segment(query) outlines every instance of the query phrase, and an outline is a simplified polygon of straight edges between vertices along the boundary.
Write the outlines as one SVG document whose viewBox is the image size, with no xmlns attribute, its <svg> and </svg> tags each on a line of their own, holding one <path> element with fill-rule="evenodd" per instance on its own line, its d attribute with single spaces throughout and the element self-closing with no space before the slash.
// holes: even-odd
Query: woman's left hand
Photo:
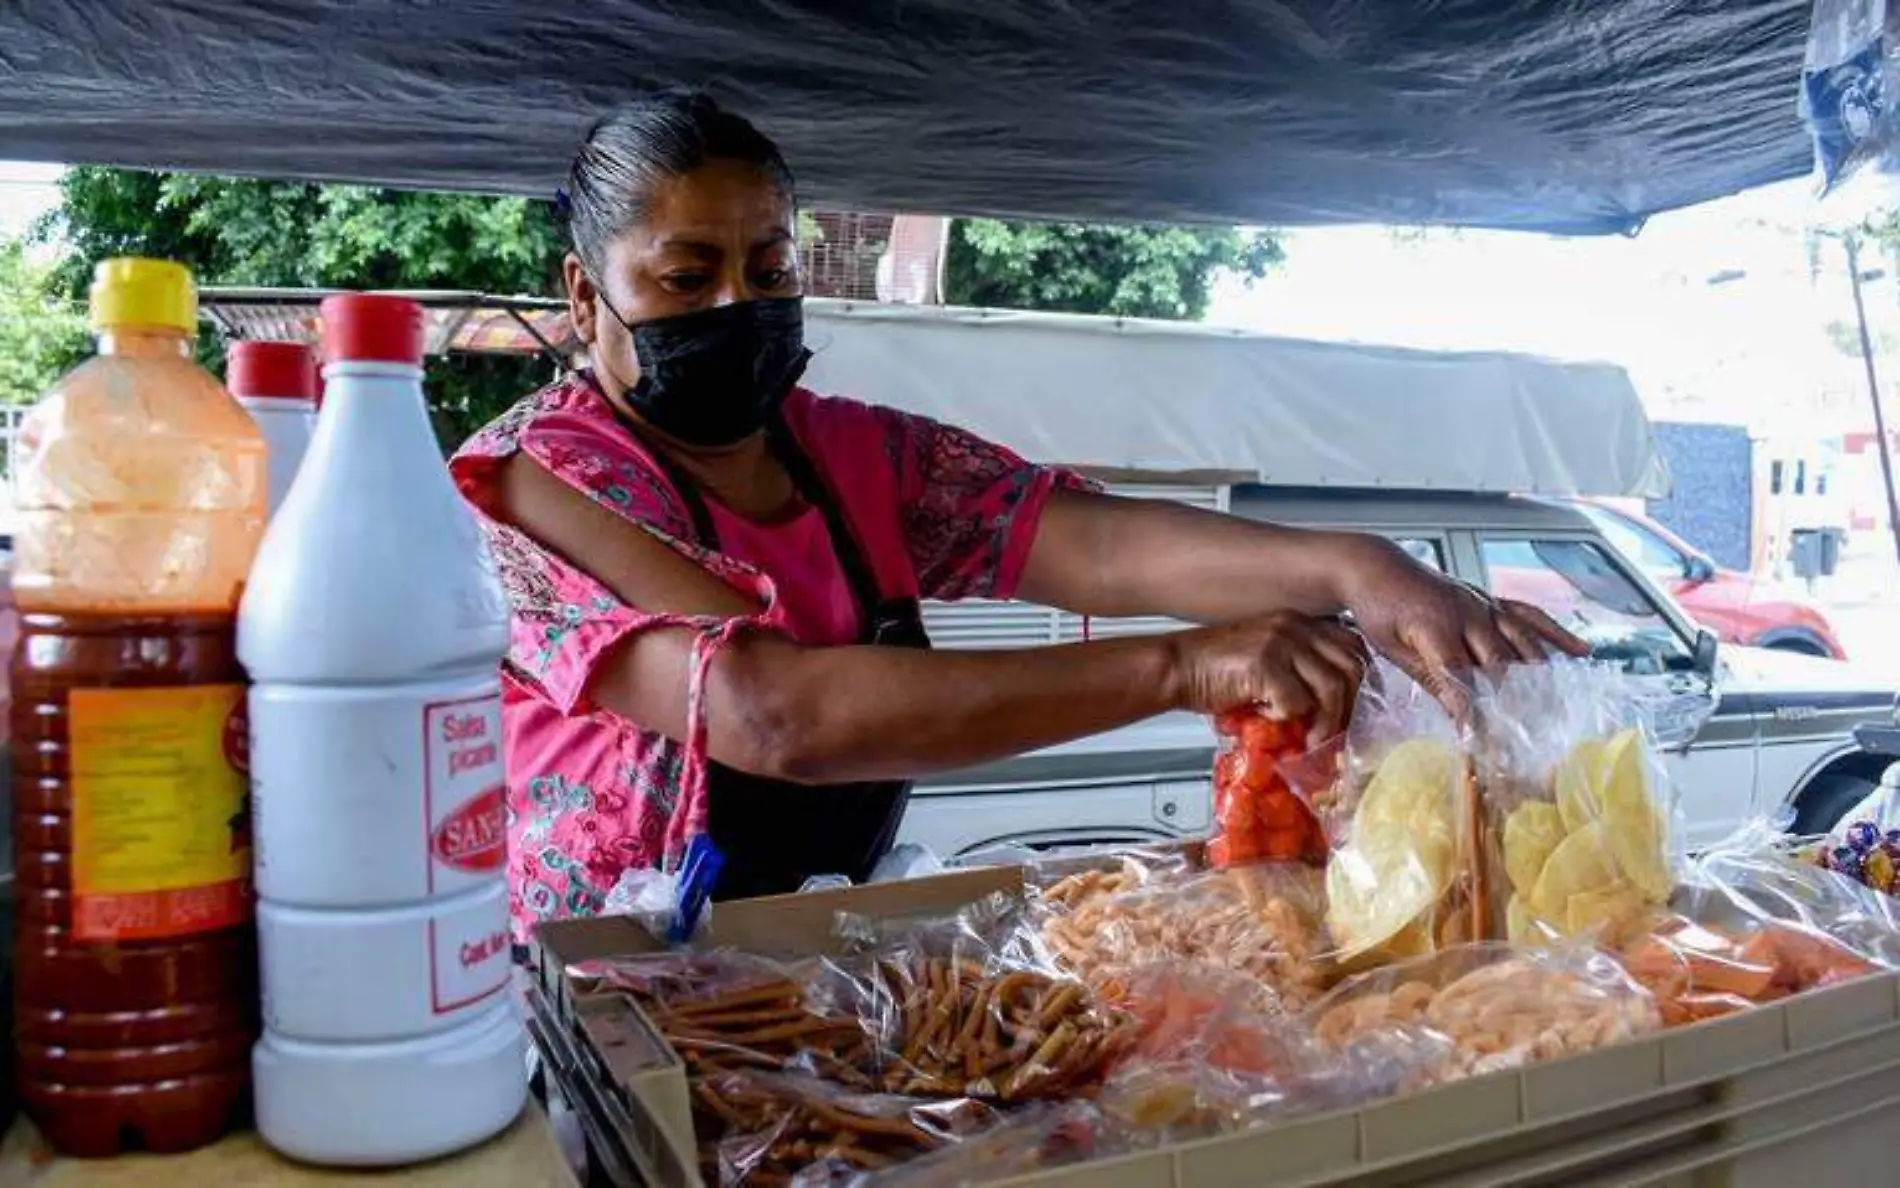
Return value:
<svg viewBox="0 0 1900 1188">
<path fill-rule="evenodd" d="M 1357 538 L 1362 550 L 1345 569 L 1345 605 L 1368 640 L 1441 701 L 1459 701 L 1455 674 L 1474 669 L 1497 670 L 1509 664 L 1544 661 L 1553 650 L 1575 656 L 1587 656 L 1590 647 L 1536 607 L 1508 600 L 1494 600 L 1417 562 L 1393 543 L 1376 537 Z"/>
</svg>

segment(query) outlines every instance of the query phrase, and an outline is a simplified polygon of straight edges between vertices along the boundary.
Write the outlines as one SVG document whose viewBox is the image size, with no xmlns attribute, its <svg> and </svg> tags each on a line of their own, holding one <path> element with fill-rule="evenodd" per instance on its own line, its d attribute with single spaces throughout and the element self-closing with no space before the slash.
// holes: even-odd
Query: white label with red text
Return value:
<svg viewBox="0 0 1900 1188">
<path fill-rule="evenodd" d="M 430 927 L 432 981 L 430 1006 L 437 1016 L 457 1012 L 484 1001 L 500 991 L 508 981 L 511 957 L 510 934 L 504 895 L 501 911 L 483 910 L 442 914 Z"/>
<path fill-rule="evenodd" d="M 503 876 L 506 862 L 506 801 L 502 758 L 500 698 L 497 694 L 433 703 L 424 708 L 425 768 L 425 815 L 429 823 L 429 881 L 431 893 L 449 893 Z"/>
<path fill-rule="evenodd" d="M 505 879 L 505 801 L 498 679 L 493 669 L 467 677 L 389 686 L 253 685 L 250 696 L 250 756 L 256 885 L 261 898 L 289 906 L 349 908 L 391 906 L 475 889 Z"/>
<path fill-rule="evenodd" d="M 261 902 L 258 909 L 260 964 L 264 979 L 263 1005 L 266 1025 L 287 1038 L 327 1042 L 392 1040 L 441 1030 L 490 1007 L 505 990 L 509 974 L 508 909 L 505 884 L 498 880 L 471 892 L 405 905 L 366 909 L 304 908 Z"/>
</svg>

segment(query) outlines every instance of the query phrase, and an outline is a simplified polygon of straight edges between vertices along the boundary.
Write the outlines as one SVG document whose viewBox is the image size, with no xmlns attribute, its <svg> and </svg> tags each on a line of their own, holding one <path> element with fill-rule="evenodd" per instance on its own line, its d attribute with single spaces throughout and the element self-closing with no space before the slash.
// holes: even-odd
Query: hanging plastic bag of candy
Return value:
<svg viewBox="0 0 1900 1188">
<path fill-rule="evenodd" d="M 1471 742 L 1477 798 L 1469 815 L 1479 914 L 1473 927 L 1483 938 L 1528 943 L 1558 937 L 1617 942 L 1667 905 L 1684 860 L 1676 818 L 1677 797 L 1660 756 L 1665 743 L 1687 739 L 1711 707 L 1710 699 L 1601 663 L 1557 659 L 1543 665 L 1511 667 L 1497 678 L 1478 676 L 1472 704 Z"/>
</svg>

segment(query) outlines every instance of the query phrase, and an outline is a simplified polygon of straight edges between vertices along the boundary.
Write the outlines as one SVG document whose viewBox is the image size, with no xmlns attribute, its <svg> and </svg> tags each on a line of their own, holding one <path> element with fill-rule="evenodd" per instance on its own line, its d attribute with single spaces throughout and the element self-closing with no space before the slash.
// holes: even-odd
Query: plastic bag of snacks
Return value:
<svg viewBox="0 0 1900 1188">
<path fill-rule="evenodd" d="M 1306 789 L 1333 846 L 1326 871 L 1327 923 L 1343 965 L 1361 967 L 1432 952 L 1463 939 L 1469 912 L 1462 901 L 1459 811 L 1464 765 L 1458 730 L 1437 701 L 1397 669 L 1382 661 L 1360 691 L 1342 752 L 1332 773 L 1319 772 Z"/>
<path fill-rule="evenodd" d="M 1098 1099 L 1104 1111 L 1137 1145 L 1151 1145 L 1246 1128 L 1275 1118 L 1351 1105 L 1387 1093 L 1398 1084 L 1388 1062 L 1365 1062 L 1319 1044 L 1257 980 L 1208 962 L 1169 961 L 1140 968 L 1131 975 L 1126 1007 L 1140 1023 L 1139 1037 L 1109 1078 Z"/>
<path fill-rule="evenodd" d="M 830 962 L 827 995 L 840 1013 L 854 1014 L 874 1040 L 880 1089 L 911 1096 L 967 1097 L 1007 1104 L 1060 1098 L 1090 1092 L 1134 1036 L 1132 1022 L 1079 979 L 1061 971 L 1042 948 L 1018 901 L 1000 893 L 948 919 L 887 921 L 842 917 L 839 930 L 852 941 L 852 953 Z"/>
<path fill-rule="evenodd" d="M 1677 1026 L 1721 1016 L 1816 988 L 1874 973 L 1878 968 L 1837 941 L 1794 925 L 1749 919 L 1703 924 L 1685 914 L 1654 920 L 1646 933 L 1627 942 L 1620 955 L 1625 968 L 1656 997 L 1665 1026 Z"/>
<path fill-rule="evenodd" d="M 1472 730 L 1480 810 L 1471 816 L 1480 936 L 1526 942 L 1550 938 L 1599 938 L 1613 944 L 1669 900 L 1683 860 L 1674 821 L 1677 797 L 1660 760 L 1661 730 L 1673 737 L 1689 737 L 1710 706 L 1706 697 L 1675 693 L 1609 665 L 1559 659 L 1543 665 L 1511 667 L 1498 679 L 1476 678 Z"/>
<path fill-rule="evenodd" d="M 1369 1044 L 1409 1053 L 1415 1068 L 1404 1087 L 1411 1089 L 1570 1055 L 1609 1045 L 1658 1029 L 1663 1021 L 1655 999 L 1612 958 L 1594 949 L 1574 948 L 1522 951 L 1495 942 L 1460 947 L 1358 976 L 1341 986 L 1314 1007 L 1308 1018 L 1319 1041 L 1337 1049 Z"/>
<path fill-rule="evenodd" d="M 1852 953 L 1884 968 L 1900 968 L 1900 902 L 1840 873 L 1823 869 L 1786 852 L 1770 823 L 1758 822 L 1702 854 L 1686 869 L 1681 901 L 1692 905 L 1689 911 L 1699 920 L 1720 923 L 1756 921 L 1787 926 L 1813 936 L 1830 938 Z"/>
<path fill-rule="evenodd" d="M 700 1082 L 692 1089 L 697 1131 L 718 1136 L 701 1147 L 701 1176 L 723 1188 L 777 1188 L 794 1180 L 820 1183 L 894 1167 L 995 1127 L 1002 1116 L 991 1106 L 972 1101 L 918 1100 L 887 1095 L 852 1093 L 819 1078 L 761 1072 L 730 1072 Z"/>
<path fill-rule="evenodd" d="M 1139 876 L 1120 871 L 1074 874 L 1043 891 L 1031 904 L 1030 915 L 1042 943 L 1060 966 L 1096 989 L 1107 1002 L 1121 1003 L 1133 971 L 1154 962 L 1210 962 L 1246 976 L 1286 1010 L 1300 1010 L 1331 982 L 1330 939 L 1325 931 L 1323 874 L 1300 863 L 1266 863 L 1207 871 L 1141 869 Z"/>
<path fill-rule="evenodd" d="M 1119 1153 L 1125 1144 L 1096 1105 L 1085 1100 L 1029 1107 L 1013 1113 L 1006 1122 L 915 1160 L 883 1171 L 840 1176 L 817 1169 L 794 1178 L 791 1188 L 961 1188 L 1025 1176 Z"/>
<path fill-rule="evenodd" d="M 1026 864 L 1025 876 L 1039 901 L 1050 910 L 1069 910 L 1095 898 L 1135 890 L 1163 880 L 1178 878 L 1197 869 L 1185 848 L 1128 847 L 1085 851 Z"/>
<path fill-rule="evenodd" d="M 740 1070 L 800 1072 L 827 1077 L 848 1088 L 870 1091 L 877 1066 L 872 1037 L 857 1014 L 828 1008 L 811 993 L 820 969 L 815 962 L 786 964 L 728 950 L 692 953 L 668 952 L 587 962 L 572 972 L 593 979 L 595 986 L 629 994 L 681 1059 L 691 1082 Z"/>
<path fill-rule="evenodd" d="M 1310 722 L 1275 720 L 1254 709 L 1227 712 L 1214 720 L 1220 742 L 1213 773 L 1215 829 L 1206 849 L 1209 866 L 1223 868 L 1261 861 L 1323 863 L 1328 852 L 1325 837 L 1312 806 L 1296 794 L 1283 769 L 1307 754 Z"/>
</svg>

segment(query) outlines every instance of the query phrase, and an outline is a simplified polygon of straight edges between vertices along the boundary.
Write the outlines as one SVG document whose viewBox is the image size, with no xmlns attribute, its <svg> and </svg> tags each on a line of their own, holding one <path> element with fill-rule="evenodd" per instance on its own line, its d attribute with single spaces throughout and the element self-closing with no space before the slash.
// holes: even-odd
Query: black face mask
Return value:
<svg viewBox="0 0 1900 1188">
<path fill-rule="evenodd" d="M 811 354 L 803 346 L 802 297 L 779 298 L 737 303 L 630 324 L 602 296 L 602 304 L 630 332 L 641 371 L 639 383 L 628 390 L 625 397 L 643 421 L 662 434 L 688 446 L 729 447 L 760 430 L 803 373 Z"/>
</svg>

